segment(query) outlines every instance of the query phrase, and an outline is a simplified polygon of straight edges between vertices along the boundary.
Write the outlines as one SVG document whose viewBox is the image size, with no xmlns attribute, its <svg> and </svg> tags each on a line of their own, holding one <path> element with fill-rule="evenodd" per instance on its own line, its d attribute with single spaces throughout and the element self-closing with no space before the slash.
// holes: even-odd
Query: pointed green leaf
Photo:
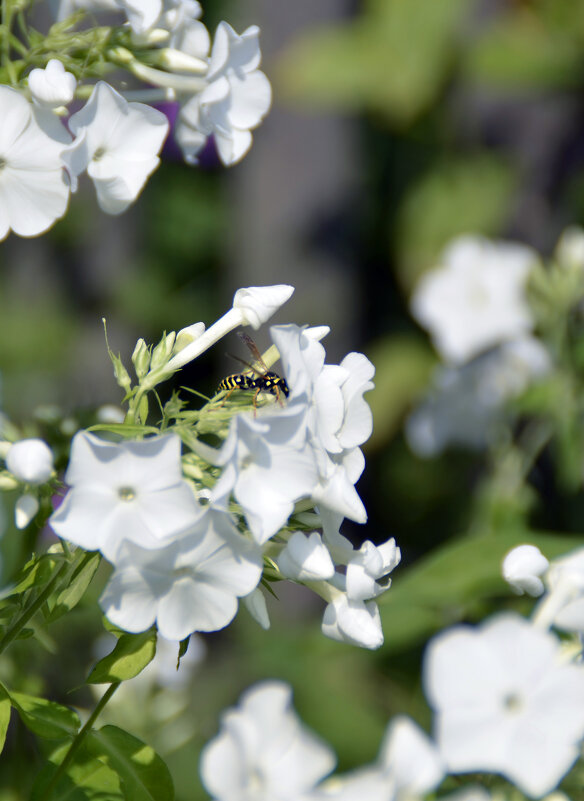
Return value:
<svg viewBox="0 0 584 801">
<path fill-rule="evenodd" d="M 483 600 L 500 596 L 514 597 L 501 574 L 502 561 L 507 552 L 515 546 L 526 543 L 535 544 L 550 559 L 582 546 L 584 538 L 560 536 L 531 531 L 506 531 L 493 536 L 468 537 L 445 545 L 401 573 L 398 567 L 394 573 L 392 586 L 379 602 L 387 651 L 400 650 L 422 641 L 437 630 L 463 619 Z"/>
<path fill-rule="evenodd" d="M 171 777 L 166 765 L 151 747 L 116 726 L 109 725 L 97 730 L 91 731 L 87 737 L 87 749 L 106 764 L 120 776 L 125 797 L 133 801 L 173 801 L 174 789 Z"/>
<path fill-rule="evenodd" d="M 53 577 L 55 566 L 64 559 L 62 554 L 47 553 L 40 556 L 35 556 L 24 566 L 22 574 L 19 581 L 12 591 L 14 595 L 22 593 L 34 587 L 41 587 L 49 581 Z"/>
<path fill-rule="evenodd" d="M 139 634 L 123 634 L 119 639 L 113 651 L 97 663 L 91 672 L 87 680 L 88 683 L 112 683 L 130 679 L 139 674 L 149 663 L 154 658 L 156 651 L 156 631 L 152 629 Z"/>
<path fill-rule="evenodd" d="M 80 725 L 79 717 L 75 711 L 50 700 L 21 693 L 13 692 L 8 694 L 24 725 L 36 734 L 48 739 L 56 739 L 73 736 L 78 732 Z"/>
<path fill-rule="evenodd" d="M 83 746 L 76 754 L 73 763 L 68 766 L 64 774 L 59 778 L 54 786 L 51 785 L 55 773 L 69 749 L 69 744 L 56 750 L 50 757 L 50 763 L 39 773 L 32 790 L 30 801 L 45 801 L 50 786 L 50 801 L 125 801 L 127 797 L 122 793 L 119 776 L 102 761 L 91 755 Z"/>
<path fill-rule="evenodd" d="M 51 622 L 55 620 L 77 605 L 83 596 L 93 577 L 101 561 L 101 555 L 97 553 L 88 553 L 78 566 L 71 577 L 67 587 L 59 594 L 51 605 L 51 610 L 45 618 L 46 622 Z"/>
<path fill-rule="evenodd" d="M 11 713 L 11 702 L 9 697 L 5 690 L 0 687 L 0 754 L 4 746 Z"/>
</svg>

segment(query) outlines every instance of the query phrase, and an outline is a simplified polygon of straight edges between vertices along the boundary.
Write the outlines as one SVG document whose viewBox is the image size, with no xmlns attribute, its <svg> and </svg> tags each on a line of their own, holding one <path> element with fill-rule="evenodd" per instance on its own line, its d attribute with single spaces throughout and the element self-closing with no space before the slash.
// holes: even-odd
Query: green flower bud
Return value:
<svg viewBox="0 0 584 801">
<path fill-rule="evenodd" d="M 151 357 L 150 351 L 143 338 L 139 338 L 137 342 L 131 358 L 135 369 L 136 374 L 139 380 L 145 376 L 149 370 Z"/>
<path fill-rule="evenodd" d="M 163 336 L 160 343 L 153 349 L 150 367 L 151 371 L 156 370 L 166 365 L 172 354 L 176 336 L 176 332 L 171 332 L 167 335 Z"/>
</svg>

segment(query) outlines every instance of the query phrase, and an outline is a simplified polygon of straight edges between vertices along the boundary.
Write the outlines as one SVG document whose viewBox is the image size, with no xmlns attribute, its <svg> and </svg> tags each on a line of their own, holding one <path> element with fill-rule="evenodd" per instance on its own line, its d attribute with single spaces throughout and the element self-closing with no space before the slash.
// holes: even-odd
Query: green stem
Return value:
<svg viewBox="0 0 584 801">
<path fill-rule="evenodd" d="M 103 709 L 109 701 L 122 682 L 116 682 L 110 685 L 99 701 L 85 724 L 75 737 L 63 760 L 57 769 L 46 789 L 44 796 L 44 801 L 48 801 L 52 794 L 60 779 L 65 773 L 83 743 L 84 739 Z"/>
<path fill-rule="evenodd" d="M 19 634 L 28 622 L 43 605 L 54 590 L 62 576 L 71 568 L 74 571 L 79 563 L 88 558 L 91 558 L 92 554 L 86 552 L 82 549 L 78 549 L 71 560 L 69 550 L 65 551 L 65 555 L 69 558 L 61 564 L 43 590 L 36 598 L 20 615 L 0 640 L 0 655 L 12 641 L 17 638 Z"/>
<path fill-rule="evenodd" d="M 4 651 L 9 644 L 15 639 L 26 624 L 32 617 L 42 606 L 52 592 L 59 579 L 69 566 L 68 562 L 64 562 L 59 568 L 39 596 L 22 613 L 13 624 L 6 632 L 0 641 L 0 654 Z"/>
</svg>

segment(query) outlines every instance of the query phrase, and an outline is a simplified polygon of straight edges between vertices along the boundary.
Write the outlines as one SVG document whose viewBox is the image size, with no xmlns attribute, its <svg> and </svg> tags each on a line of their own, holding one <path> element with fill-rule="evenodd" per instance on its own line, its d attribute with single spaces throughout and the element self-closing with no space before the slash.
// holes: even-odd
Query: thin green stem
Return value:
<svg viewBox="0 0 584 801">
<path fill-rule="evenodd" d="M 63 760 L 57 769 L 46 789 L 44 796 L 44 801 L 48 801 L 57 785 L 60 779 L 65 773 L 94 723 L 119 686 L 121 682 L 115 682 L 108 687 L 104 694 L 96 705 L 92 713 L 82 728 L 78 733 L 71 744 Z"/>
<path fill-rule="evenodd" d="M 64 562 L 58 569 L 40 594 L 21 614 L 13 624 L 6 632 L 0 641 L 0 654 L 4 651 L 9 644 L 15 639 L 22 630 L 26 624 L 43 605 L 54 589 L 60 577 L 65 573 L 70 563 Z"/>
</svg>

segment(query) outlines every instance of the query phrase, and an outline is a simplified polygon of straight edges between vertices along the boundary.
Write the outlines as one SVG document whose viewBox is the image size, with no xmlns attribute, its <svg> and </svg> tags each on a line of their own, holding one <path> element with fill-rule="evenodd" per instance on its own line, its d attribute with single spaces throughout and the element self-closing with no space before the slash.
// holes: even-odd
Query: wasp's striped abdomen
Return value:
<svg viewBox="0 0 584 801">
<path fill-rule="evenodd" d="M 226 377 L 220 383 L 217 391 L 229 391 L 237 389 L 248 390 L 253 390 L 257 389 L 256 383 L 256 379 L 243 373 L 233 374 Z"/>
</svg>

